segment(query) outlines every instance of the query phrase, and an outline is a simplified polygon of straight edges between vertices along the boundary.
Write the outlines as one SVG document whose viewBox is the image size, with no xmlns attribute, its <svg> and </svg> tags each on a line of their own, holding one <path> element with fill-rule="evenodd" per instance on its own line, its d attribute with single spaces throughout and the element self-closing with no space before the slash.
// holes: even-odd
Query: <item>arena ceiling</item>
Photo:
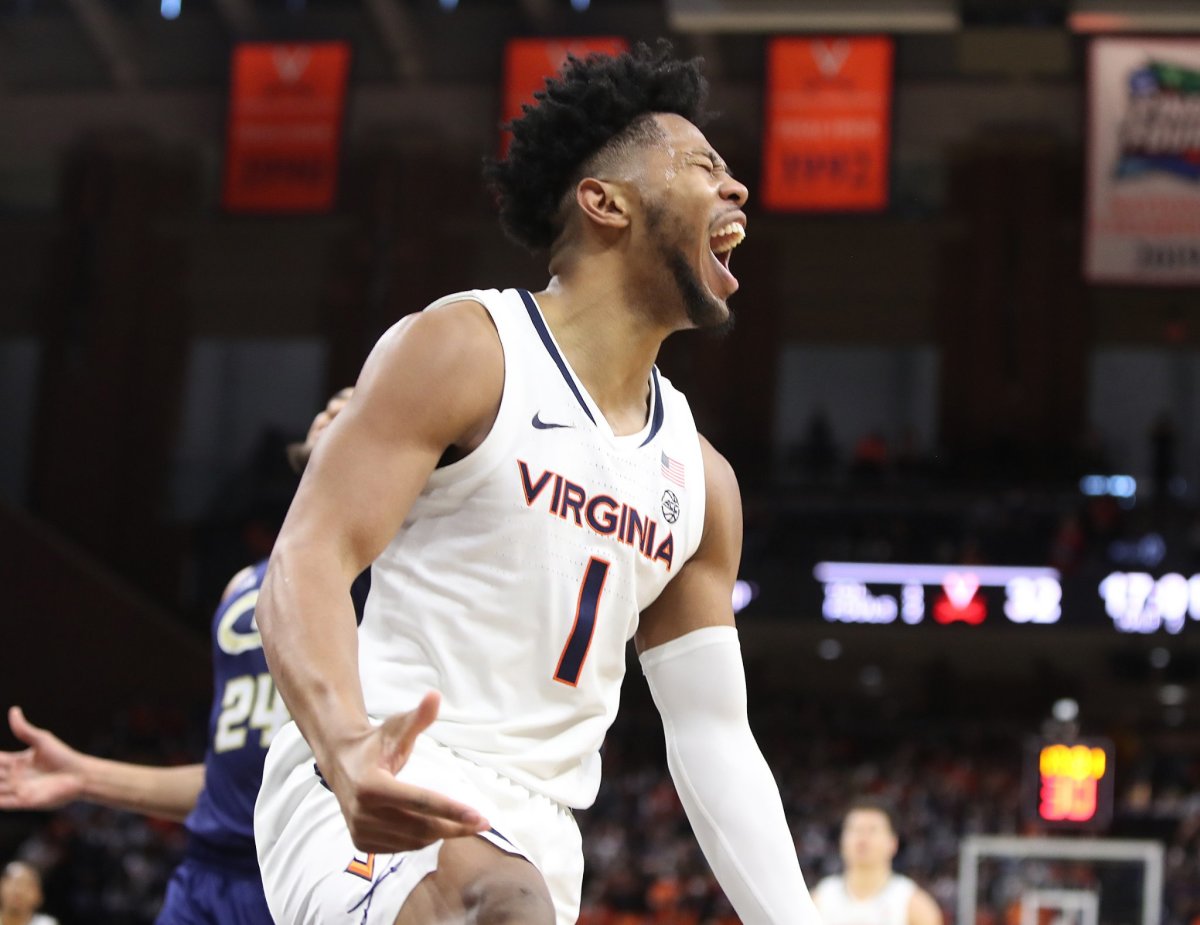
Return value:
<svg viewBox="0 0 1200 925">
<path fill-rule="evenodd" d="M 950 77 L 955 69 L 954 37 L 964 29 L 1064 29 L 1088 15 L 1092 24 L 1123 17 L 1128 27 L 1165 31 L 1200 30 L 1200 0 L 914 0 L 905 4 L 888 0 L 4 0 L 0 5 L 0 94 L 100 88 L 127 91 L 168 87 L 221 86 L 226 80 L 229 45 L 236 40 L 344 38 L 355 44 L 354 80 L 359 83 L 490 82 L 497 79 L 504 37 L 515 35 L 619 34 L 639 38 L 673 34 L 684 51 L 703 55 L 719 77 L 755 79 L 761 71 L 762 36 L 769 31 L 860 31 L 867 29 L 903 33 L 912 53 L 900 56 L 900 69 Z M 770 13 L 773 18 L 753 19 L 753 11 Z"/>
</svg>

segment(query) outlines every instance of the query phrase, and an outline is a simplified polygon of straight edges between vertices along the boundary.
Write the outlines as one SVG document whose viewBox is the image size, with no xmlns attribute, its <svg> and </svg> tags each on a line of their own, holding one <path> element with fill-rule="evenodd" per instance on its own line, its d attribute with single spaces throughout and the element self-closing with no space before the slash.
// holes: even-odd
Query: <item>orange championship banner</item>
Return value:
<svg viewBox="0 0 1200 925">
<path fill-rule="evenodd" d="M 884 209 L 888 204 L 894 47 L 891 37 L 790 37 L 771 39 L 768 46 L 766 115 L 762 200 L 766 208 L 779 211 L 868 211 Z"/>
<path fill-rule="evenodd" d="M 230 101 L 222 200 L 224 209 L 234 212 L 271 213 L 321 212 L 332 208 L 336 194 L 342 127 L 351 54 L 349 43 L 339 41 L 307 43 L 241 43 L 235 48 L 232 61 Z"/>
<path fill-rule="evenodd" d="M 628 49 L 628 41 L 619 37 L 586 37 L 566 39 L 523 38 L 509 40 L 506 46 L 504 65 L 504 88 L 502 124 L 507 124 L 521 115 L 523 105 L 534 103 L 534 93 L 544 89 L 546 79 L 555 76 L 562 67 L 569 55 L 581 59 L 593 54 L 618 55 Z M 501 141 L 501 155 L 506 153 L 511 140 L 511 134 L 504 130 Z"/>
</svg>

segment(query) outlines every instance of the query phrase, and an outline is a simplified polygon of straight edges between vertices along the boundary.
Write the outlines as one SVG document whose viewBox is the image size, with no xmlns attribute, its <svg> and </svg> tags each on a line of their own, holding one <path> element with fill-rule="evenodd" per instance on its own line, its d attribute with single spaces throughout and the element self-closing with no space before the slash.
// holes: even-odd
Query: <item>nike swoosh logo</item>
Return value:
<svg viewBox="0 0 1200 925">
<path fill-rule="evenodd" d="M 550 423 L 542 421 L 539 416 L 539 412 L 535 412 L 531 422 L 534 429 L 550 429 L 571 428 L 575 425 L 555 423 Z"/>
</svg>

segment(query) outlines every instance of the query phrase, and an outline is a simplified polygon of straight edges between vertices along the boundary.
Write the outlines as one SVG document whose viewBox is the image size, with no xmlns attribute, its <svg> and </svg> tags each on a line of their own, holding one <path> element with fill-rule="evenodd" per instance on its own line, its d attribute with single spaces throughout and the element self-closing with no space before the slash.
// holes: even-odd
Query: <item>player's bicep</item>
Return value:
<svg viewBox="0 0 1200 925">
<path fill-rule="evenodd" d="M 705 467 L 705 484 L 706 496 L 704 533 L 697 551 L 681 568 L 678 575 L 669 582 L 654 603 L 643 612 L 635 642 L 640 653 L 696 630 L 710 626 L 734 625 L 732 595 L 741 555 L 742 525 L 740 494 L 735 476 L 727 461 L 701 436 L 701 444 Z"/>
<path fill-rule="evenodd" d="M 503 357 L 498 337 L 482 305 L 463 302 L 408 317 L 383 336 L 366 363 L 352 398 L 315 448 L 280 536 L 281 545 L 319 545 L 337 555 L 349 574 L 356 575 L 377 556 L 395 533 L 446 448 L 470 443 L 492 426 L 503 385 Z"/>
</svg>

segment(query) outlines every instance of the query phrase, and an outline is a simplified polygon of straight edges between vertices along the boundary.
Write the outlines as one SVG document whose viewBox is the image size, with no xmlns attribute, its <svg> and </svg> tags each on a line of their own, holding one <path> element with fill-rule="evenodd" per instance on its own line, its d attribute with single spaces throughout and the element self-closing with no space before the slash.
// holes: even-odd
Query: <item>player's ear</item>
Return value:
<svg viewBox="0 0 1200 925">
<path fill-rule="evenodd" d="M 577 184 L 575 192 L 576 203 L 587 219 L 601 226 L 616 229 L 628 227 L 630 219 L 630 204 L 628 192 L 621 183 L 586 177 Z"/>
</svg>

